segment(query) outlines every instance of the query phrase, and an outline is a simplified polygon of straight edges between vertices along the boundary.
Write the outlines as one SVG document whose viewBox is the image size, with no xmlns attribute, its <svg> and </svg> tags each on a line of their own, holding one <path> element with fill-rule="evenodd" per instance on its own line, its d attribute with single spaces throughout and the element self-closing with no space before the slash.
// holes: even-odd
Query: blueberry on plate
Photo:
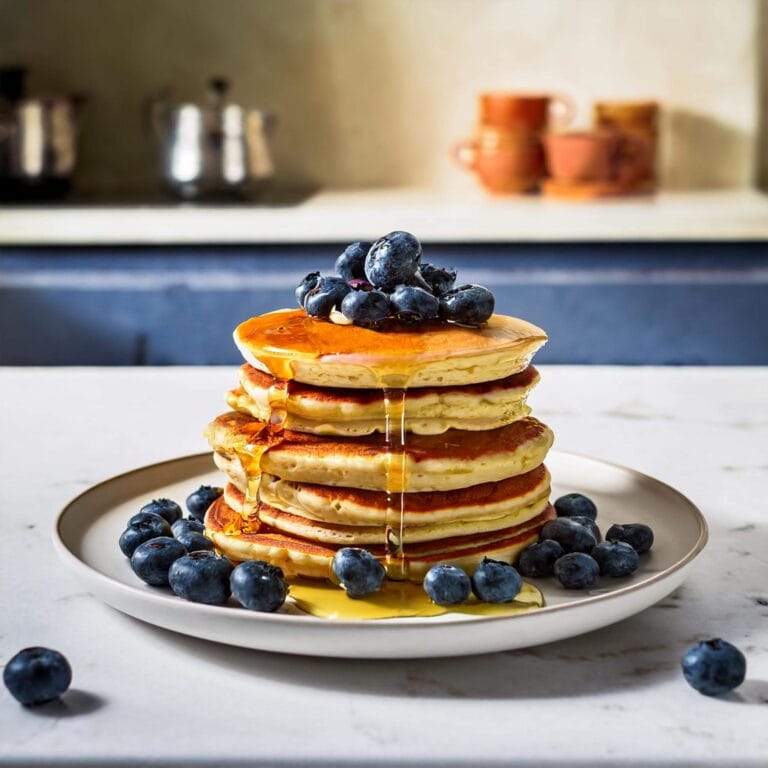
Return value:
<svg viewBox="0 0 768 768">
<path fill-rule="evenodd" d="M 188 511 L 193 519 L 202 523 L 206 512 L 213 502 L 223 494 L 223 489 L 220 487 L 213 487 L 205 485 L 201 485 L 198 489 L 188 496 L 185 503 Z"/>
<path fill-rule="evenodd" d="M 169 582 L 169 569 L 175 561 L 186 554 L 186 549 L 176 538 L 166 537 L 158 537 L 143 543 L 138 546 L 131 557 L 131 566 L 135 574 L 146 583 L 153 586 L 167 586 Z"/>
<path fill-rule="evenodd" d="M 338 550 L 332 561 L 332 571 L 350 598 L 358 598 L 379 591 L 386 576 L 386 571 L 382 564 L 369 552 L 360 548 L 347 547 Z"/>
<path fill-rule="evenodd" d="M 361 279 L 365 279 L 364 265 L 365 259 L 371 247 L 371 243 L 360 241 L 355 241 L 347 246 L 337 259 L 335 263 L 335 271 L 346 281 Z"/>
<path fill-rule="evenodd" d="M 744 681 L 746 673 L 746 660 L 742 652 L 730 643 L 718 638 L 701 642 L 689 649 L 682 658 L 681 662 L 683 674 L 687 682 L 695 689 L 705 695 L 714 696 L 726 693 L 737 687 Z"/>
<path fill-rule="evenodd" d="M 182 511 L 180 506 L 175 501 L 165 498 L 159 498 L 151 501 L 140 509 L 140 513 L 152 513 L 160 515 L 163 518 L 171 525 L 177 520 L 182 517 Z"/>
<path fill-rule="evenodd" d="M 423 588 L 431 600 L 438 605 L 449 605 L 463 603 L 468 599 L 471 593 L 472 585 L 470 578 L 462 569 L 454 565 L 446 564 L 439 564 L 431 568 L 427 573 L 423 581 Z"/>
<path fill-rule="evenodd" d="M 654 535 L 652 529 L 647 525 L 640 523 L 634 523 L 621 525 L 617 524 L 611 526 L 606 533 L 606 540 L 611 541 L 623 541 L 630 545 L 638 554 L 642 554 L 650 550 L 654 541 Z"/>
<path fill-rule="evenodd" d="M 243 562 L 236 566 L 230 576 L 230 583 L 232 592 L 236 599 L 247 609 L 262 612 L 274 612 L 283 605 L 288 593 L 288 585 L 280 568 L 263 561 L 254 560 Z"/>
<path fill-rule="evenodd" d="M 185 548 L 189 553 L 203 550 L 214 551 L 214 542 L 201 533 L 187 529 L 186 531 L 182 531 L 175 537 Z"/>
<path fill-rule="evenodd" d="M 307 295 L 317 284 L 320 277 L 320 272 L 312 272 L 307 275 L 295 289 L 295 296 L 298 303 L 301 308 L 304 308 L 304 302 Z"/>
<path fill-rule="evenodd" d="M 519 593 L 522 587 L 522 578 L 518 572 L 510 563 L 485 558 L 476 568 L 471 579 L 473 593 L 482 601 L 492 603 L 503 603 L 513 600 Z"/>
<path fill-rule="evenodd" d="M 602 536 L 599 528 L 595 520 L 586 516 L 580 516 L 571 516 L 570 519 L 587 528 L 593 535 L 598 544 L 602 541 Z"/>
<path fill-rule="evenodd" d="M 518 570 L 523 576 L 532 578 L 552 576 L 555 561 L 564 554 L 563 548 L 557 541 L 550 539 L 545 539 L 528 546 L 521 554 L 517 566 Z"/>
<path fill-rule="evenodd" d="M 394 231 L 376 241 L 371 247 L 366 257 L 364 265 L 365 276 L 372 285 L 386 292 L 391 292 L 400 284 L 408 284 L 412 282 L 416 275 L 422 253 L 422 248 L 418 239 L 408 232 Z"/>
<path fill-rule="evenodd" d="M 443 294 L 439 300 L 439 313 L 443 319 L 464 325 L 473 326 L 478 326 L 486 322 L 492 316 L 495 306 L 495 301 L 492 291 L 482 286 L 469 284 L 465 284 Z"/>
<path fill-rule="evenodd" d="M 589 553 L 596 546 L 597 542 L 591 531 L 584 526 L 574 521 L 570 518 L 557 518 L 547 522 L 543 527 L 540 535 L 540 539 L 551 539 L 558 542 L 566 553 L 575 552 Z"/>
<path fill-rule="evenodd" d="M 558 517 L 575 517 L 573 516 L 586 517 L 595 520 L 597 516 L 597 508 L 593 501 L 581 494 L 577 493 L 569 493 L 557 499 L 554 504 Z"/>
<path fill-rule="evenodd" d="M 174 561 L 169 570 L 169 585 L 176 595 L 190 601 L 216 605 L 225 603 L 231 593 L 230 578 L 233 568 L 229 560 L 210 551 L 194 551 Z"/>
<path fill-rule="evenodd" d="M 591 550 L 591 555 L 599 565 L 601 575 L 616 577 L 623 577 L 628 576 L 635 572 L 639 565 L 639 555 L 630 545 L 623 542 L 616 542 L 606 541 L 599 544 Z"/>
<path fill-rule="evenodd" d="M 139 512 L 129 520 L 128 526 L 119 538 L 119 546 L 125 557 L 131 557 L 138 546 L 143 543 L 158 537 L 169 537 L 172 533 L 171 527 L 165 519 L 158 514 L 147 512 Z"/>
<path fill-rule="evenodd" d="M 569 589 L 584 589 L 595 584 L 599 575 L 599 565 L 590 555 L 580 552 L 574 552 L 562 556 L 554 564 L 554 574 L 564 588 Z"/>
<path fill-rule="evenodd" d="M 171 527 L 172 533 L 174 537 L 179 538 L 180 535 L 190 532 L 202 534 L 205 529 L 203 523 L 192 518 L 176 521 Z"/>
<path fill-rule="evenodd" d="M 456 271 L 451 269 L 446 268 L 423 262 L 419 268 L 419 273 L 435 296 L 440 296 L 453 288 L 456 277 Z"/>
<path fill-rule="evenodd" d="M 438 300 L 433 294 L 419 287 L 406 285 L 399 285 L 391 295 L 390 300 L 395 314 L 400 322 L 405 325 L 417 324 L 425 320 L 433 319 L 438 316 L 439 306 Z"/>
<path fill-rule="evenodd" d="M 7 662 L 3 674 L 4 684 L 13 696 L 24 706 L 35 706 L 55 700 L 65 693 L 71 684 L 72 670 L 66 658 L 58 651 L 43 647 L 30 647 L 20 651 Z"/>
<path fill-rule="evenodd" d="M 368 291 L 352 291 L 345 296 L 341 304 L 341 313 L 354 324 L 362 327 L 373 328 L 377 326 L 391 314 L 390 300 L 386 294 L 377 290 Z"/>
<path fill-rule="evenodd" d="M 344 298 L 352 289 L 342 278 L 334 276 L 321 276 L 315 285 L 306 295 L 304 302 L 304 307 L 307 314 L 313 317 L 328 318 L 332 310 L 340 307 Z"/>
</svg>

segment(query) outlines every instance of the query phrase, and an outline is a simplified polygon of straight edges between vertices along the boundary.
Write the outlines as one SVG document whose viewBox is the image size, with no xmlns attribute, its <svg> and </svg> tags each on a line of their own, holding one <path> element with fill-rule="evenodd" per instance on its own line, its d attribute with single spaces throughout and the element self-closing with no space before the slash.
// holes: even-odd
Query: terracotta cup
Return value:
<svg viewBox="0 0 768 768">
<path fill-rule="evenodd" d="M 659 107 L 657 102 L 649 101 L 602 101 L 595 104 L 593 114 L 594 127 L 599 130 L 604 129 L 617 130 L 637 141 L 645 144 L 644 156 L 646 160 L 645 168 L 639 170 L 639 179 L 651 183 L 655 177 L 655 172 L 657 148 L 657 128 Z"/>
<path fill-rule="evenodd" d="M 634 136 L 611 130 L 599 130 L 591 132 L 577 132 L 548 135 L 545 139 L 547 165 L 552 178 L 559 182 L 576 183 L 613 183 L 630 185 L 642 179 L 648 168 L 648 145 Z"/>
<path fill-rule="evenodd" d="M 528 94 L 500 91 L 482 92 L 478 98 L 478 121 L 480 125 L 532 131 L 545 131 L 552 121 L 562 128 L 571 122 L 575 113 L 574 101 L 563 95 Z"/>
<path fill-rule="evenodd" d="M 500 194 L 521 193 L 535 190 L 545 171 L 543 147 L 538 134 L 525 131 L 513 131 L 490 127 L 480 127 L 476 132 L 474 138 L 461 142 L 454 147 L 453 155 L 458 164 L 465 169 L 476 173 L 480 182 L 491 192 Z"/>
</svg>

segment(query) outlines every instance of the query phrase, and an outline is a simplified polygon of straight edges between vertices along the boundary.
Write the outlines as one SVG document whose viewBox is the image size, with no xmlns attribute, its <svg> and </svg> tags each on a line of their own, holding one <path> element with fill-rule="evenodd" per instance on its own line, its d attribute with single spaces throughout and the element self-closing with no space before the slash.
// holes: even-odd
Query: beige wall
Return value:
<svg viewBox="0 0 768 768">
<path fill-rule="evenodd" d="M 85 90 L 92 96 L 84 115 L 80 181 L 86 187 L 138 189 L 155 184 L 154 155 L 141 127 L 143 97 L 161 86 L 173 86 L 180 95 L 198 98 L 209 75 L 220 73 L 232 78 L 234 99 L 275 110 L 281 121 L 275 140 L 278 168 L 283 181 L 352 186 L 407 184 L 457 186 L 471 183 L 448 161 L 448 147 L 472 127 L 476 92 L 487 87 L 569 92 L 578 101 L 582 124 L 588 123 L 589 103 L 597 98 L 655 98 L 664 103 L 662 176 L 665 186 L 677 188 L 750 185 L 756 176 L 758 80 L 757 17 L 766 0 L 0 0 L 0 63 L 25 62 L 33 69 L 32 86 L 43 91 Z"/>
</svg>

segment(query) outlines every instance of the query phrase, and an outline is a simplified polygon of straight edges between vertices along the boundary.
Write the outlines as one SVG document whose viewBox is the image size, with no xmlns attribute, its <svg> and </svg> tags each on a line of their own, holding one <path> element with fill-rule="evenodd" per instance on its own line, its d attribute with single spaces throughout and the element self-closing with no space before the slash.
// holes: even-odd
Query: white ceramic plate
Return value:
<svg viewBox="0 0 768 768">
<path fill-rule="evenodd" d="M 163 589 L 148 587 L 137 579 L 116 543 L 129 517 L 151 498 L 168 497 L 181 502 L 201 484 L 216 484 L 222 482 L 209 453 L 176 459 L 135 470 L 100 483 L 77 497 L 58 515 L 54 541 L 60 554 L 94 596 L 121 611 L 154 625 L 201 638 L 250 648 L 296 654 L 353 658 L 407 658 L 463 655 L 526 647 L 578 635 L 624 619 L 656 603 L 680 585 L 708 539 L 705 518 L 690 501 L 668 485 L 633 470 L 583 456 L 553 451 L 546 461 L 554 479 L 553 498 L 574 490 L 592 497 L 600 511 L 598 522 L 603 533 L 614 522 L 645 522 L 655 530 L 653 551 L 641 558 L 641 568 L 629 579 L 603 579 L 590 591 L 570 591 L 560 588 L 553 578 L 536 581 L 545 595 L 546 607 L 523 615 L 486 617 L 452 614 L 437 617 L 359 621 L 328 620 L 301 614 L 288 606 L 276 614 L 255 613 L 232 605 L 210 606 L 188 602 Z"/>
</svg>

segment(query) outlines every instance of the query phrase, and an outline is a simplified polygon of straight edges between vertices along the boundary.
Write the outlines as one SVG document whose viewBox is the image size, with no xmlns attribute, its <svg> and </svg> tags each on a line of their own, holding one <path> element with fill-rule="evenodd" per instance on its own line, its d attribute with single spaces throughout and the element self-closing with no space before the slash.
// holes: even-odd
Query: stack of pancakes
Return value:
<svg viewBox="0 0 768 768">
<path fill-rule="evenodd" d="M 550 478 L 543 462 L 554 438 L 549 428 L 531 416 L 525 399 L 540 377 L 529 361 L 547 337 L 542 330 L 519 319 L 495 315 L 479 329 L 437 322 L 378 331 L 308 317 L 303 310 L 283 310 L 247 320 L 235 330 L 235 341 L 247 362 L 241 367 L 239 386 L 226 395 L 231 411 L 216 418 L 205 430 L 217 465 L 228 476 L 224 494 L 206 514 L 206 533 L 222 552 L 234 560 L 263 559 L 281 567 L 288 576 L 329 577 L 332 557 L 340 547 L 362 546 L 390 565 L 396 555 L 400 574 L 417 581 L 436 563 L 450 562 L 470 570 L 485 556 L 512 562 L 553 514 L 549 501 Z"/>
</svg>

